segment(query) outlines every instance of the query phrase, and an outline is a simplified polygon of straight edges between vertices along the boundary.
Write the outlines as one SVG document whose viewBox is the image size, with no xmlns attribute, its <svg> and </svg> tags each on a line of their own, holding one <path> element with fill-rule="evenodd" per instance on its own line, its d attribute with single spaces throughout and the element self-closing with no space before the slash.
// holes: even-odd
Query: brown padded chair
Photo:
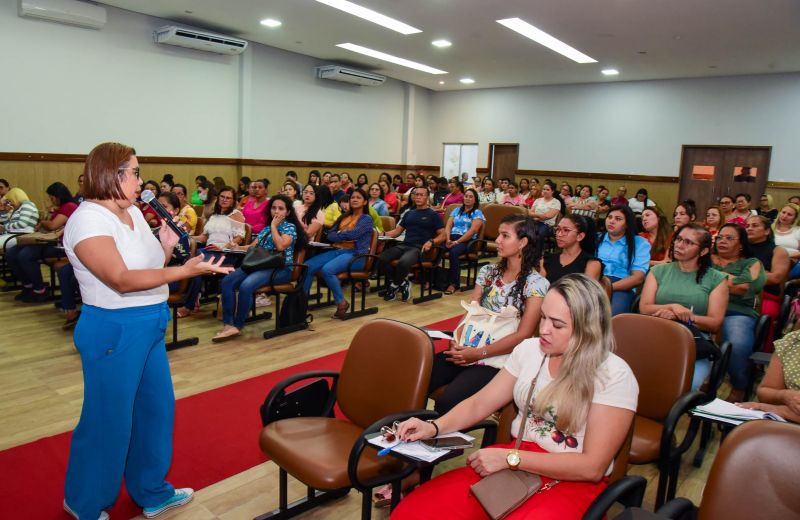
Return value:
<svg viewBox="0 0 800 520">
<path fill-rule="evenodd" d="M 656 511 L 654 518 L 712 520 L 793 519 L 800 518 L 800 495 L 797 491 L 797 483 L 800 477 L 800 426 L 793 424 L 764 420 L 755 420 L 743 424 L 735 428 L 722 443 L 710 470 L 699 507 L 684 497 L 672 500 Z"/>
<path fill-rule="evenodd" d="M 258 289 L 254 292 L 254 296 L 263 293 L 271 295 L 275 295 L 275 329 L 263 332 L 264 339 L 269 339 L 273 337 L 301 330 L 307 329 L 309 325 L 309 321 L 305 320 L 297 324 L 286 326 L 280 326 L 281 296 L 303 291 L 302 283 L 308 269 L 306 265 L 303 264 L 305 256 L 305 248 L 296 248 L 294 253 L 293 262 L 285 266 L 292 268 L 292 274 L 289 282 L 280 284 L 274 284 L 274 277 L 280 271 L 274 270 L 268 284 Z M 272 313 L 266 312 L 256 316 L 255 303 L 253 303 L 254 318 L 259 319 L 268 319 L 272 317 Z"/>
<path fill-rule="evenodd" d="M 393 230 L 396 226 L 396 221 L 394 217 L 388 216 L 380 216 L 384 232 Z"/>
<path fill-rule="evenodd" d="M 499 233 L 499 226 L 502 219 L 509 215 L 518 214 L 527 214 L 527 209 L 523 207 L 498 204 L 489 204 L 481 207 L 481 210 L 484 214 L 486 221 L 484 225 L 485 229 L 484 237 L 486 241 L 486 252 L 493 256 L 496 254 L 497 248 L 494 242 Z"/>
<path fill-rule="evenodd" d="M 308 379 L 333 378 L 332 389 L 334 396 L 328 402 L 328 407 L 318 417 L 293 417 L 267 423 L 260 434 L 261 450 L 280 467 L 279 508 L 258 518 L 288 518 L 314 507 L 328 500 L 342 496 L 354 487 L 362 492 L 362 519 L 371 517 L 371 488 L 391 482 L 396 483 L 416 469 L 392 457 L 377 457 L 377 450 L 365 447 L 365 436 L 380 430 L 381 426 L 412 416 L 435 418 L 435 414 L 422 410 L 425 406 L 434 350 L 432 341 L 424 331 L 411 325 L 387 319 L 375 319 L 361 327 L 352 340 L 340 372 L 318 371 L 298 374 L 285 380 L 270 391 L 265 404 L 267 408 L 284 394 L 286 387 Z M 308 497 L 287 505 L 287 473 L 308 486 Z M 345 419 L 334 418 L 332 413 L 335 400 Z"/>
<path fill-rule="evenodd" d="M 605 291 L 609 301 L 610 302 L 612 298 L 613 293 L 613 289 L 611 280 L 606 276 L 601 276 L 600 283 Z"/>
<path fill-rule="evenodd" d="M 172 340 L 166 344 L 166 350 L 173 350 L 184 347 L 197 345 L 199 341 L 199 337 L 191 337 L 180 340 L 178 338 L 178 321 L 177 311 L 179 307 L 183 306 L 189 285 L 190 279 L 183 279 L 180 282 L 176 291 L 170 293 L 168 297 L 167 302 L 172 312 Z M 194 239 L 189 238 L 190 252 L 189 258 L 196 256 L 197 245 Z"/>
<path fill-rule="evenodd" d="M 681 456 L 691 445 L 699 427 L 699 421 L 692 420 L 685 437 L 680 444 L 676 446 L 675 431 L 678 420 L 692 408 L 708 400 L 703 392 L 690 390 L 696 356 L 693 336 L 689 329 L 675 322 L 660 318 L 635 314 L 620 314 L 611 319 L 616 345 L 616 354 L 626 361 L 631 368 L 639 384 L 639 397 L 629 461 L 634 464 L 657 463 L 659 474 L 656 507 L 661 506 L 665 501 L 674 497 Z"/>
</svg>

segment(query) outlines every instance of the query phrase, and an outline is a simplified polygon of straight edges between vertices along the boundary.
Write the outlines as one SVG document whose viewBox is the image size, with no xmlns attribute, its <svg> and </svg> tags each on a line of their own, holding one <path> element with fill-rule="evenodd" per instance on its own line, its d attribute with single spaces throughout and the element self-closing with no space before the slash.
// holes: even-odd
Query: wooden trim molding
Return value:
<svg viewBox="0 0 800 520">
<path fill-rule="evenodd" d="M 767 188 L 790 189 L 795 189 L 800 190 L 800 182 L 778 181 L 767 181 Z"/>
<path fill-rule="evenodd" d="M 588 178 L 602 180 L 630 181 L 647 182 L 679 183 L 679 177 L 663 176 L 657 176 L 630 174 L 605 173 L 591 172 L 576 172 L 548 170 L 518 170 L 517 175 L 542 177 L 573 178 Z"/>
<path fill-rule="evenodd" d="M 247 166 L 278 166 L 310 168 L 363 169 L 412 170 L 439 171 L 440 166 L 374 163 L 338 162 L 303 161 L 253 159 L 225 158 L 138 156 L 139 163 L 162 164 L 193 164 Z M 86 154 L 31 153 L 30 153 L 0 152 L 0 161 L 47 162 L 85 162 Z"/>
</svg>

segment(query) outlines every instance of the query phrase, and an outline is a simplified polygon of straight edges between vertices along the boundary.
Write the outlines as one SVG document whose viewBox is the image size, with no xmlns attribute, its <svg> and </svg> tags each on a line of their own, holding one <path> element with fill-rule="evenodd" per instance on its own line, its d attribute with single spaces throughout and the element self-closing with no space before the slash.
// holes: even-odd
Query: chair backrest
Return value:
<svg viewBox="0 0 800 520">
<path fill-rule="evenodd" d="M 373 228 L 369 252 L 370 255 L 375 255 L 377 248 L 378 242 L 378 238 L 379 234 L 377 229 Z M 364 265 L 363 272 L 369 272 L 372 270 L 374 262 L 374 258 L 368 256 Z"/>
<path fill-rule="evenodd" d="M 247 245 L 248 243 L 249 245 L 252 240 L 252 227 L 249 223 L 244 223 L 245 234 L 244 237 L 243 244 Z"/>
<path fill-rule="evenodd" d="M 424 331 L 411 325 L 397 321 L 384 319 L 376 319 L 360 327 L 352 339 L 341 370 L 337 391 L 337 398 L 340 409 L 349 420 L 360 427 L 366 427 L 386 415 L 425 407 L 434 351 L 432 340 Z"/>
<path fill-rule="evenodd" d="M 480 207 L 486 219 L 485 226 L 485 239 L 492 241 L 496 239 L 499 233 L 499 224 L 507 215 L 518 214 L 527 214 L 526 208 L 519 206 L 515 206 L 496 204 L 489 204 Z"/>
<path fill-rule="evenodd" d="M 205 220 L 202 216 L 198 216 L 197 219 L 194 231 L 194 235 L 201 235 L 203 232 L 205 224 Z"/>
<path fill-rule="evenodd" d="M 291 282 L 294 283 L 298 281 L 300 275 L 303 271 L 302 265 L 304 261 L 306 250 L 305 252 L 305 248 L 296 248 L 294 254 L 293 262 L 295 265 L 292 272 Z"/>
<path fill-rule="evenodd" d="M 396 226 L 396 221 L 394 217 L 388 216 L 380 216 L 382 223 L 384 232 L 393 230 Z"/>
<path fill-rule="evenodd" d="M 771 317 L 767 315 L 762 315 L 757 322 L 755 328 L 755 336 L 753 346 L 753 352 L 764 352 L 767 346 L 767 339 L 771 324 Z"/>
<path fill-rule="evenodd" d="M 800 495 L 797 491 L 797 483 L 800 479 L 800 426 L 766 420 L 748 422 L 734 429 L 722 443 L 711 468 L 697 516 L 698 520 L 709 520 L 713 519 L 740 520 L 760 518 L 779 519 L 800 518 Z"/>
<path fill-rule="evenodd" d="M 689 329 L 680 324 L 666 319 L 635 314 L 619 314 L 612 319 L 612 327 L 616 345 L 615 353 L 627 362 L 636 377 L 639 386 L 638 415 L 657 421 L 662 422 L 677 399 L 690 390 L 696 356 L 694 339 Z"/>
<path fill-rule="evenodd" d="M 605 291 L 609 301 L 610 302 L 612 298 L 613 293 L 613 289 L 611 280 L 606 276 L 601 276 L 600 283 Z"/>
<path fill-rule="evenodd" d="M 450 204 L 444 208 L 443 217 L 443 221 L 446 225 L 446 223 L 451 214 L 456 208 L 461 207 L 461 204 Z"/>
</svg>

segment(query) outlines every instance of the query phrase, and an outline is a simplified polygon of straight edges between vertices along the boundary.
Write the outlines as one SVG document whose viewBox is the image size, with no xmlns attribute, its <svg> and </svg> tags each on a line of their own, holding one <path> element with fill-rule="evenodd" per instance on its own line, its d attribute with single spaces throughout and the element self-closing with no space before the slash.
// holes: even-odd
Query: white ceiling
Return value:
<svg viewBox="0 0 800 520">
<path fill-rule="evenodd" d="M 406 36 L 311 0 L 99 0 L 105 4 L 241 38 L 335 63 L 357 67 L 435 90 L 442 90 L 736 75 L 800 71 L 800 0 L 352 0 L 359 4 L 419 28 L 424 32 Z M 578 64 L 498 24 L 494 20 L 518 16 L 597 60 L 596 64 Z M 357 54 L 334 46 L 348 41 L 448 71 L 446 75 L 431 75 Z M 267 29 L 258 23 L 263 18 L 276 18 L 284 23 L 277 29 Z M 431 41 L 442 38 L 452 41 L 452 47 L 441 49 L 431 46 Z M 611 79 L 601 75 L 600 69 L 614 67 L 621 73 Z M 468 87 L 459 83 L 460 77 L 473 77 L 477 83 Z"/>
</svg>

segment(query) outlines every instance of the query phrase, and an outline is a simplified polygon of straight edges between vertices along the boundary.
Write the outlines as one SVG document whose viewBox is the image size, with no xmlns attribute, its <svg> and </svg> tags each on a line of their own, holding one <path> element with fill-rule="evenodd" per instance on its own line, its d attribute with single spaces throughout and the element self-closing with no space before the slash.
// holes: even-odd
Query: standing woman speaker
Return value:
<svg viewBox="0 0 800 520">
<path fill-rule="evenodd" d="M 80 420 L 73 433 L 65 485 L 64 510 L 81 519 L 109 518 L 104 510 L 112 506 L 117 498 L 123 476 L 130 496 L 144 509 L 143 514 L 149 518 L 190 501 L 194 492 L 190 489 L 176 489 L 164 480 L 171 463 L 174 410 L 174 395 L 164 340 L 169 314 L 167 303 L 168 283 L 204 274 L 229 272 L 231 268 L 221 266 L 222 260 L 207 262 L 200 256 L 191 259 L 181 266 L 164 267 L 178 239 L 168 226 L 162 226 L 158 238 L 153 235 L 135 201 L 140 182 L 138 164 L 134 148 L 118 143 L 102 143 L 89 152 L 85 166 L 84 201 L 69 220 L 64 235 L 64 247 L 79 283 L 84 307 L 74 333 L 74 341 L 82 361 L 84 380 L 84 400 Z"/>
</svg>

